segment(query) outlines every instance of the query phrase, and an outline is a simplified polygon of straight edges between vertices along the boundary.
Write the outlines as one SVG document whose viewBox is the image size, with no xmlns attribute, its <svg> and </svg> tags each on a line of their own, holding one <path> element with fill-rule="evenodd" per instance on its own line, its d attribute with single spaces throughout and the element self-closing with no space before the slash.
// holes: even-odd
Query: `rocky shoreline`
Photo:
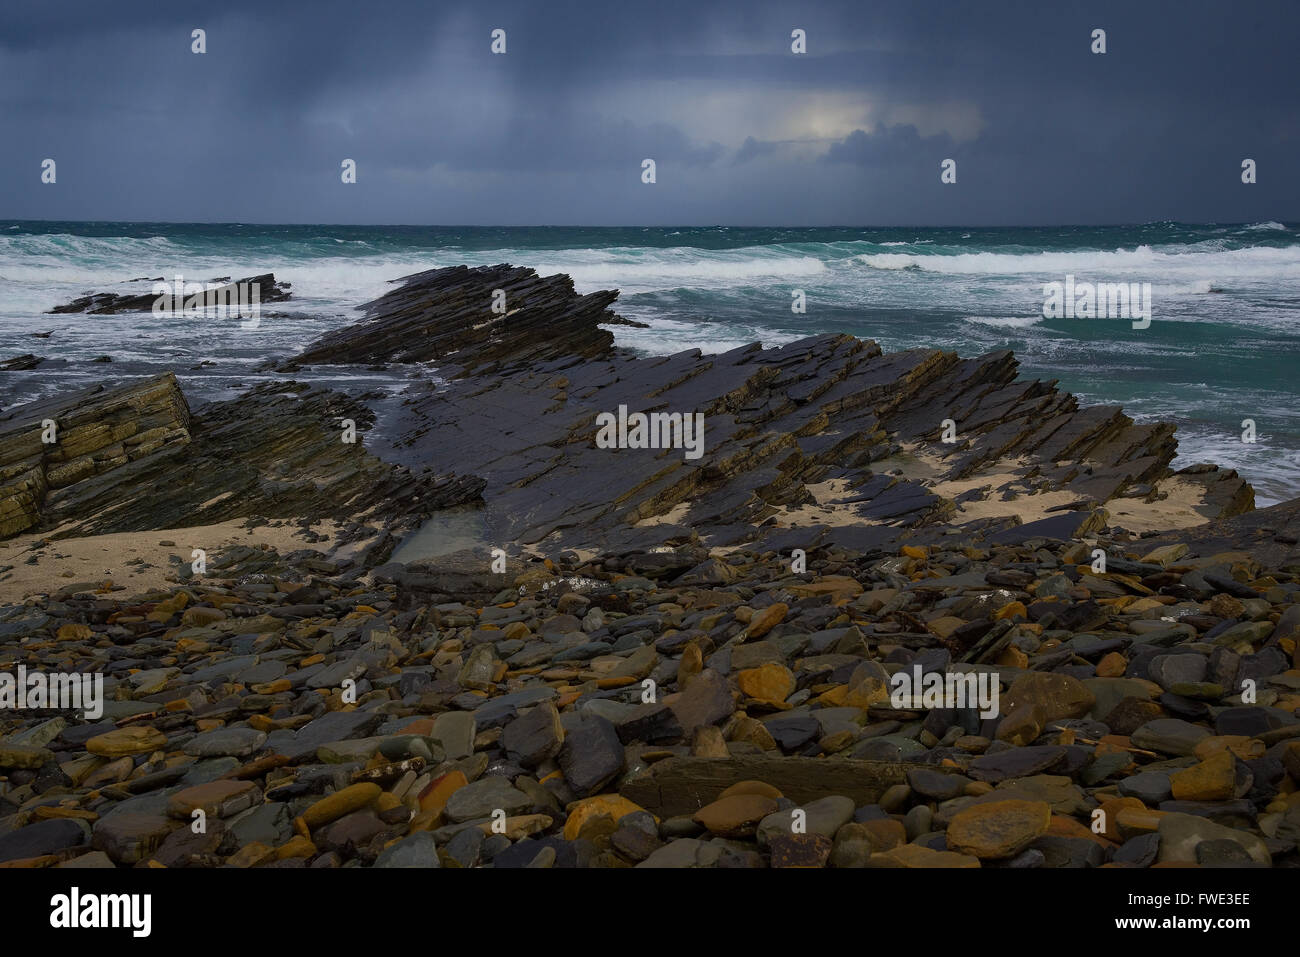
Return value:
<svg viewBox="0 0 1300 957">
<path fill-rule="evenodd" d="M 892 354 L 849 336 L 816 336 L 784 347 L 643 359 L 615 347 L 614 291 L 577 296 L 571 280 L 506 265 L 419 272 L 367 307 L 363 318 L 267 369 L 269 380 L 235 399 L 191 408 L 170 373 L 0 412 L 0 531 L 52 577 L 0 607 L 0 672 L 104 676 L 103 714 L 0 709 L 0 863 L 13 867 L 628 867 L 1002 867 L 1295 866 L 1300 835 L 1300 525 L 1295 502 L 1255 511 L 1251 487 L 1235 472 L 1204 464 L 1174 472 L 1174 426 L 1135 423 L 1115 407 L 1085 407 L 1049 382 L 1021 380 L 1009 352 L 966 359 L 934 349 Z M 200 565 L 159 539 L 166 583 L 132 591 L 129 573 L 88 581 L 55 577 L 50 552 L 104 535 L 234 524 L 249 530 L 249 544 L 212 544 Z M 705 415 L 705 453 L 694 461 L 677 449 L 599 448 L 596 417 L 617 409 Z M 395 403 L 294 383 L 298 369 L 338 363 L 409 368 L 413 382 Z M 997 708 L 895 695 L 898 675 L 996 689 Z M 430 518 L 468 515 L 472 541 L 436 541 Z M 301 548 L 256 539 L 272 527 L 301 540 Z M 91 295 L 83 308 L 121 306 Z"/>
</svg>

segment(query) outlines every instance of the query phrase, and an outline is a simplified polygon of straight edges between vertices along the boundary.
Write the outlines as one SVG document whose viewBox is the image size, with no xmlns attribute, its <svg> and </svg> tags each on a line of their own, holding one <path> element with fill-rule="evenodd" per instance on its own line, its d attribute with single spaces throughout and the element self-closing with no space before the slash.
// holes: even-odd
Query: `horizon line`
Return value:
<svg viewBox="0 0 1300 957">
<path fill-rule="evenodd" d="M 263 222 L 196 220 L 44 219 L 0 218 L 0 222 L 11 223 L 158 226 L 304 227 L 315 226 L 331 228 L 528 229 L 775 229 L 801 230 L 838 229 L 849 230 L 920 229 L 1126 228 L 1166 224 L 1192 226 L 1233 226 L 1272 222 L 1300 227 L 1300 220 L 1258 220 L 1224 221 L 1160 220 L 1096 223 L 1037 223 L 1031 222 L 1008 224 L 949 223 L 945 224 L 888 223 L 864 225 L 826 224 L 813 225 L 696 223 L 655 224 L 633 223 L 622 224 L 538 223 L 357 223 L 297 222 Z"/>
</svg>

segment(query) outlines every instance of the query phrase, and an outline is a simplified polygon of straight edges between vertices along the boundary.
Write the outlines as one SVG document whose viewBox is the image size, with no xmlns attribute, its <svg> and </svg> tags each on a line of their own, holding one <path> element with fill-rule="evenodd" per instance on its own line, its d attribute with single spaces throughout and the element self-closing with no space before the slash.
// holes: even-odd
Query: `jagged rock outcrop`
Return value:
<svg viewBox="0 0 1300 957">
<path fill-rule="evenodd" d="M 541 278 L 530 268 L 500 265 L 471 268 L 464 266 L 430 270 L 401 278 L 397 289 L 364 306 L 366 319 L 323 336 L 298 356 L 276 367 L 283 371 L 314 364 L 449 361 L 461 367 L 495 371 L 504 365 L 539 362 L 566 357 L 593 358 L 611 349 L 614 335 L 601 324 L 643 325 L 619 317 L 608 308 L 618 296 L 617 291 L 602 291 L 580 296 L 575 293 L 572 279 L 564 274 Z M 494 303 L 506 311 L 494 311 Z"/>
<path fill-rule="evenodd" d="M 258 303 L 281 302 L 291 298 L 290 283 L 276 281 L 272 272 L 227 283 L 186 298 L 183 304 L 185 308 L 214 306 L 232 303 L 241 293 L 244 301 L 249 301 L 252 290 L 256 290 Z M 161 278 L 149 281 L 149 293 L 120 294 L 107 292 L 92 293 L 50 310 L 54 314 L 78 313 L 93 314 L 108 314 L 152 311 L 159 297 L 153 293 L 152 282 L 164 282 L 171 285 L 174 280 Z"/>
<path fill-rule="evenodd" d="M 695 537 L 714 546 L 768 540 L 774 548 L 834 544 L 869 550 L 905 538 L 932 539 L 954 523 L 991 534 L 1046 511 L 1079 512 L 1076 531 L 1098 507 L 1114 499 L 1155 501 L 1168 493 L 1161 483 L 1203 486 L 1193 522 L 1251 508 L 1254 495 L 1235 473 L 1210 467 L 1173 476 L 1174 426 L 1168 423 L 1136 424 L 1116 406 L 1084 407 L 1052 382 L 1022 379 L 1010 351 L 963 359 L 948 351 L 921 349 L 885 355 L 874 342 L 833 335 L 814 336 L 773 350 L 754 345 L 708 357 L 694 350 L 663 358 L 639 358 L 615 349 L 607 329 L 614 292 L 575 296 L 568 276 L 538 279 L 531 270 L 498 266 L 433 270 L 407 278 L 401 288 L 367 305 L 367 320 L 326 336 L 284 367 L 320 362 L 382 363 L 436 360 L 448 386 L 414 385 L 387 431 L 398 435 L 389 454 L 409 464 L 426 463 L 484 476 L 489 528 L 495 541 L 615 550 Z M 706 430 L 703 455 L 692 461 L 679 449 L 596 448 L 597 416 L 624 406 L 631 412 L 703 413 Z M 500 317 L 489 312 L 494 289 L 506 289 L 510 312 Z M 1044 527 L 1044 534 L 1071 524 L 1069 515 Z M 943 434 L 950 419 L 957 436 Z"/>
<path fill-rule="evenodd" d="M 1015 359 L 1007 352 L 970 359 L 931 349 L 884 355 L 875 344 L 844 336 L 820 336 L 771 350 L 750 347 L 707 358 L 694 351 L 662 359 L 559 360 L 505 378 L 459 378 L 439 392 L 412 392 L 400 423 L 402 455 L 418 461 L 452 462 L 487 479 L 486 497 L 501 540 L 578 547 L 600 541 L 602 548 L 694 534 L 710 544 L 732 545 L 764 538 L 790 546 L 835 543 L 864 550 L 893 541 L 904 527 L 941 534 L 947 523 L 964 521 L 949 485 L 989 478 L 990 496 L 1005 496 L 1008 521 L 1033 509 L 1032 500 L 1047 493 L 1080 511 L 1104 504 L 1132 487 L 1166 478 L 1176 447 L 1172 425 L 1136 425 L 1116 407 L 1079 409 L 1076 399 L 1045 382 L 1017 379 Z M 703 412 L 705 433 L 703 457 L 691 462 L 680 450 L 596 448 L 596 415 L 622 406 L 634 411 Z M 940 441 L 944 419 L 957 423 L 957 443 Z"/>
<path fill-rule="evenodd" d="M 392 532 L 411 527 L 432 511 L 477 501 L 482 480 L 391 466 L 366 452 L 361 442 L 344 442 L 342 420 L 351 418 L 362 433 L 374 417 L 360 402 L 339 393 L 295 383 L 263 385 L 231 401 L 211 403 L 192 415 L 172 373 L 112 390 L 97 387 L 64 399 L 27 405 L 0 417 L 0 536 L 32 529 L 75 535 L 195 526 L 256 515 L 270 518 L 375 520 Z M 55 442 L 42 442 L 46 424 L 53 422 Z"/>
<path fill-rule="evenodd" d="M 823 334 L 770 350 L 756 344 L 709 357 L 696 350 L 649 359 L 613 347 L 614 291 L 577 296 L 571 278 L 504 266 L 432 270 L 407 277 L 396 290 L 365 306 L 367 319 L 322 338 L 282 368 L 318 363 L 437 362 L 438 381 L 421 376 L 368 439 L 369 451 L 339 442 L 338 420 L 351 417 L 364 430 L 375 417 L 360 400 L 293 383 L 264 385 L 231 402 L 209 404 L 190 419 L 173 379 L 11 413 L 1 531 L 8 535 L 32 527 L 87 533 L 196 525 L 250 515 L 367 518 L 395 533 L 439 509 L 482 502 L 482 544 L 595 549 L 611 556 L 669 543 L 792 549 L 836 545 L 866 554 L 937 541 L 955 531 L 1004 543 L 1037 537 L 1072 538 L 1106 527 L 1128 528 L 1139 510 L 1178 493 L 1162 517 L 1172 525 L 1191 524 L 1250 510 L 1254 493 L 1236 473 L 1207 465 L 1171 472 L 1177 445 L 1171 423 L 1136 424 L 1116 406 L 1083 407 L 1054 383 L 1021 378 L 1010 351 L 964 359 L 943 350 L 919 349 L 885 355 L 873 341 Z M 624 412 L 704 417 L 700 448 L 599 447 L 599 416 Z M 35 425 L 47 417 L 63 423 L 62 445 L 40 449 Z M 497 290 L 505 292 L 506 314 L 491 312 Z"/>
</svg>

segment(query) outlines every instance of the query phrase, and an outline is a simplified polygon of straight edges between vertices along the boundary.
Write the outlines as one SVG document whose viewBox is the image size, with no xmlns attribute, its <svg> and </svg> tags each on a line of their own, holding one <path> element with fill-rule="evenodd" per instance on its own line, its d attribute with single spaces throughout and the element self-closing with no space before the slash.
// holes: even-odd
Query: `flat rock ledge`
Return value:
<svg viewBox="0 0 1300 957">
<path fill-rule="evenodd" d="M 343 394 L 295 383 L 263 385 L 227 402 L 211 403 L 192 414 L 173 374 L 167 373 L 116 388 L 95 387 L 55 400 L 19 406 L 0 415 L 0 537 L 27 531 L 49 532 L 60 537 L 197 526 L 252 516 L 365 521 L 378 511 L 385 529 L 410 529 L 434 510 L 478 502 L 482 481 L 389 465 L 367 453 L 362 442 L 344 443 L 342 420 L 351 419 L 363 433 L 374 416 L 365 406 Z"/>
</svg>

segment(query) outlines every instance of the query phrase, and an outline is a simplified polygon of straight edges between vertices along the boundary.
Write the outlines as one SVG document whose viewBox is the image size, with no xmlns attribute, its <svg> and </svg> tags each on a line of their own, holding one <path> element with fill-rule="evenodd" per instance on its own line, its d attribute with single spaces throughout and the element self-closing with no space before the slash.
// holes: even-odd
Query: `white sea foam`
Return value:
<svg viewBox="0 0 1300 957">
<path fill-rule="evenodd" d="M 668 355 L 691 349 L 697 349 L 706 354 L 717 354 L 760 341 L 766 347 L 780 346 L 806 337 L 806 333 L 789 333 L 733 324 L 719 325 L 658 318 L 638 314 L 637 320 L 649 322 L 649 329 L 612 325 L 617 346 L 636 350 L 649 355 Z"/>
<path fill-rule="evenodd" d="M 545 251 L 535 253 L 531 264 L 542 274 L 561 272 L 569 274 L 581 292 L 601 288 L 619 288 L 624 295 L 679 288 L 711 288 L 817 277 L 827 272 L 827 264 L 814 256 L 789 255 L 775 246 L 730 250 L 703 250 L 681 247 L 662 249 L 624 249 Z"/>
<path fill-rule="evenodd" d="M 1043 321 L 1042 316 L 1016 317 L 972 316 L 964 316 L 963 321 L 994 327 L 1020 329 L 1027 329 L 1039 324 Z"/>
<path fill-rule="evenodd" d="M 872 269 L 889 270 L 915 269 L 951 275 L 1094 275 L 1098 276 L 1141 275 L 1156 277 L 1196 274 L 1197 279 L 1239 276 L 1251 278 L 1300 278 L 1300 247 L 1257 247 L 1203 251 L 1193 247 L 1163 247 L 1155 249 L 1147 244 L 1132 249 L 1061 251 L 1038 251 L 1019 253 L 990 252 L 962 253 L 952 255 L 889 253 L 860 255 L 859 261 Z"/>
</svg>

